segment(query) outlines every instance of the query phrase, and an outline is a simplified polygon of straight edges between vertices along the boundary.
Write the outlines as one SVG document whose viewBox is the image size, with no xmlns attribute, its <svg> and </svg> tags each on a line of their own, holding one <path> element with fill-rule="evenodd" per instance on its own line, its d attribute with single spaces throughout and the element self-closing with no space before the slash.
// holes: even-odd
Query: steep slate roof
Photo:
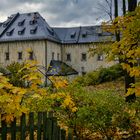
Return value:
<svg viewBox="0 0 140 140">
<path fill-rule="evenodd" d="M 50 65 L 46 73 L 47 76 L 61 76 L 72 75 L 76 75 L 79 73 L 77 71 L 65 63 L 61 61 L 57 60 L 51 60 Z"/>
<path fill-rule="evenodd" d="M 0 27 L 0 42 L 3 41 L 27 40 L 49 39 L 50 40 L 59 42 L 60 41 L 58 37 L 51 27 L 49 26 L 45 20 L 41 17 L 39 13 L 35 12 L 36 13 L 31 13 L 19 14 L 19 13 L 12 15 L 4 22 L 3 23 Z"/>
<path fill-rule="evenodd" d="M 27 40 L 39 40 L 46 39 L 57 42 L 67 44 L 83 43 L 100 42 L 104 41 L 109 40 L 111 36 L 113 37 L 113 41 L 115 39 L 111 34 L 106 32 L 102 32 L 101 27 L 102 26 L 89 26 L 83 27 L 63 28 L 54 28 L 49 26 L 45 20 L 38 12 L 33 12 L 35 13 L 29 13 L 19 14 L 19 13 L 11 15 L 5 22 L 1 23 L 0 24 L 0 42 L 16 41 Z"/>
</svg>

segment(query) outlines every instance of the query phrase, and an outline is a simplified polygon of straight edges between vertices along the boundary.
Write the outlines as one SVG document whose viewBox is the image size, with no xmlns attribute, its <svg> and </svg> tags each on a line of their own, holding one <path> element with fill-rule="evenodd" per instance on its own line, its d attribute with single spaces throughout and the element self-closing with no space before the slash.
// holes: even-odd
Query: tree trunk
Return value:
<svg viewBox="0 0 140 140">
<path fill-rule="evenodd" d="M 127 1 L 123 0 L 123 15 L 127 14 L 126 13 L 126 2 Z"/>
<path fill-rule="evenodd" d="M 137 0 L 128 0 L 128 11 L 130 12 L 135 11 L 135 9 L 137 5 Z"/>
<path fill-rule="evenodd" d="M 115 6 L 114 11 L 114 16 L 115 18 L 118 17 L 118 0 L 114 0 L 114 8 Z M 120 33 L 119 32 L 115 32 L 116 40 L 117 41 L 119 42 L 120 40 Z"/>
<path fill-rule="evenodd" d="M 125 92 L 127 92 L 129 87 L 130 88 L 131 88 L 131 84 L 135 84 L 135 77 L 130 77 L 129 73 L 126 71 L 125 72 Z M 128 0 L 128 11 L 130 12 L 134 11 L 137 5 L 137 0 Z M 136 100 L 136 96 L 134 92 L 133 94 L 127 96 L 126 98 L 126 102 L 134 102 Z M 133 64 L 128 64 L 132 67 L 135 65 Z"/>
</svg>

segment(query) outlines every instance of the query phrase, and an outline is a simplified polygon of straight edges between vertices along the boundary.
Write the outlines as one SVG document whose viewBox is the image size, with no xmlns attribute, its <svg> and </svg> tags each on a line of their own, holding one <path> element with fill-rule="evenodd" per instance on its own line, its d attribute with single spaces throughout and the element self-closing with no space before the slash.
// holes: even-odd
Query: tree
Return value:
<svg viewBox="0 0 140 140">
<path fill-rule="evenodd" d="M 140 19 L 139 15 L 140 11 L 140 7 L 139 5 L 135 12 L 134 11 L 129 13 L 124 16 L 123 16 L 116 18 L 111 26 L 110 32 L 112 29 L 112 32 L 116 31 L 116 30 L 121 32 L 122 36 L 120 40 L 121 41 L 115 41 L 109 48 L 109 57 L 112 58 L 115 56 L 116 56 L 119 58 L 120 62 L 125 70 L 126 70 L 125 77 L 125 86 L 127 94 L 126 101 L 130 101 L 135 100 L 135 92 L 138 93 L 137 88 L 136 86 L 135 88 L 135 78 L 137 75 L 138 77 L 140 72 L 139 70 L 139 66 L 137 65 L 140 51 L 139 46 L 140 38 L 139 34 L 140 34 L 139 26 L 140 28 Z M 132 3 L 128 3 L 129 5 L 128 7 L 130 8 L 130 5 Z M 131 7 L 132 6 L 133 9 L 134 7 L 132 4 Z"/>
<path fill-rule="evenodd" d="M 128 92 L 128 89 L 132 87 L 130 86 L 133 84 L 135 84 L 135 76 L 130 76 L 130 75 L 126 70 L 125 75 L 125 91 Z M 137 4 L 137 0 L 128 0 L 128 11 L 130 12 L 135 11 Z M 126 96 L 126 101 L 128 102 L 132 101 L 136 99 L 135 92 L 133 94 Z M 131 63 L 133 62 L 127 62 L 129 61 L 125 60 L 125 63 L 129 63 L 127 64 L 131 66 L 129 67 L 134 67 L 135 64 Z M 132 48 L 133 51 L 133 46 L 137 45 L 138 41 L 136 44 L 132 44 L 130 48 L 130 52 Z M 124 11 L 125 13 L 125 9 L 123 9 Z M 124 2 L 123 4 L 125 4 Z"/>
<path fill-rule="evenodd" d="M 127 1 L 123 0 L 123 15 L 127 14 L 126 13 L 126 2 Z"/>
<path fill-rule="evenodd" d="M 140 37 L 140 13 L 139 15 L 140 10 L 140 6 L 137 7 L 136 11 L 132 11 L 136 5 L 136 0 L 132 2 L 128 1 L 129 2 L 128 5 L 129 9 L 131 9 L 131 13 L 130 11 L 126 13 L 125 12 L 126 10 L 127 9 L 123 9 L 124 13 L 122 16 L 118 17 L 118 1 L 116 0 L 114 0 L 115 8 L 115 16 L 116 18 L 112 21 L 114 22 L 107 23 L 103 23 L 103 30 L 110 32 L 116 36 L 116 41 L 114 41 L 114 43 L 107 45 L 103 47 L 103 45 L 100 45 L 100 47 L 92 48 L 90 50 L 93 54 L 93 55 L 100 52 L 98 51 L 105 51 L 105 52 L 107 55 L 109 60 L 113 60 L 118 57 L 119 61 L 123 67 L 125 72 L 125 90 L 127 94 L 126 99 L 127 102 L 134 101 L 136 98 L 135 93 L 138 94 L 139 94 L 135 82 L 135 77 L 140 75 L 140 68 L 138 64 L 137 66 L 140 56 L 140 51 L 139 47 Z M 123 7 L 125 8 L 125 1 L 123 1 Z M 119 33 L 121 33 L 121 38 L 119 37 Z M 132 8 L 129 7 L 133 6 L 132 7 Z"/>
<path fill-rule="evenodd" d="M 113 18 L 113 12 L 112 14 L 113 10 L 112 8 L 113 0 L 104 0 L 106 4 L 107 5 L 104 5 L 100 3 L 98 3 L 99 7 L 99 9 L 106 13 L 109 17 L 112 22 Z"/>
</svg>

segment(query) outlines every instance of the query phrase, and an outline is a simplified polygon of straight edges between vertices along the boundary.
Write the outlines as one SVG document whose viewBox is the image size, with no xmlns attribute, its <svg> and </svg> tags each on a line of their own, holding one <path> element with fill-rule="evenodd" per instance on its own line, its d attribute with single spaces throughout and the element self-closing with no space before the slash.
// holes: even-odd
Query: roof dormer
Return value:
<svg viewBox="0 0 140 140">
<path fill-rule="evenodd" d="M 11 36 L 13 33 L 15 28 L 13 28 L 13 29 L 7 32 L 6 33 L 7 36 Z"/>
<path fill-rule="evenodd" d="M 23 21 L 18 22 L 18 26 L 23 26 L 25 21 L 25 19 L 21 20 Z"/>
<path fill-rule="evenodd" d="M 37 31 L 37 25 L 36 27 L 30 30 L 30 34 L 35 34 Z"/>
<path fill-rule="evenodd" d="M 18 31 L 18 35 L 23 35 L 25 31 L 25 28 L 21 29 L 23 30 Z"/>
<path fill-rule="evenodd" d="M 74 32 L 71 32 L 70 36 L 71 38 L 75 38 L 76 34 L 76 31 L 72 31 Z"/>
</svg>

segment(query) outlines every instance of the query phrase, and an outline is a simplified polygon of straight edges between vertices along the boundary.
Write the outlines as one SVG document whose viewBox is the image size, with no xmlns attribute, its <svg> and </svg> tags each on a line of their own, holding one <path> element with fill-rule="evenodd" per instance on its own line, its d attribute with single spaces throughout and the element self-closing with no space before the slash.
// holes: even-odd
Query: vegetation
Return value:
<svg viewBox="0 0 140 140">
<path fill-rule="evenodd" d="M 124 74 L 122 68 L 118 65 L 113 66 L 109 68 L 101 68 L 97 71 L 92 72 L 80 77 L 79 77 L 70 84 L 68 84 L 67 80 L 60 77 L 51 77 L 53 85 L 53 90 L 50 90 L 45 87 L 41 87 L 42 83 L 41 76 L 36 67 L 37 63 L 33 61 L 31 62 L 29 61 L 22 64 L 15 63 L 7 67 L 8 71 L 1 68 L 0 79 L 0 111 L 3 120 L 9 122 L 13 121 L 14 117 L 18 117 L 22 115 L 22 113 L 27 113 L 31 111 L 37 112 L 38 111 L 49 111 L 53 112 L 58 119 L 60 126 L 66 128 L 64 129 L 71 128 L 76 136 L 81 140 L 104 139 L 110 140 L 111 139 L 140 139 L 140 99 L 138 96 L 134 103 L 125 102 L 124 94 L 121 91 L 125 91 L 117 87 L 122 81 L 117 81 L 113 86 L 112 84 L 115 80 L 119 78 Z M 122 37 L 120 41 L 116 41 L 111 45 L 103 48 L 108 53 L 108 57 L 111 61 L 115 56 L 121 60 L 121 66 L 126 70 L 130 77 L 140 77 L 140 65 L 138 65 L 140 50 L 139 44 L 140 40 L 140 6 L 138 6 L 135 12 L 126 14 L 125 16 L 116 18 L 113 23 L 108 30 L 108 31 L 112 32 L 121 31 Z M 127 88 L 127 95 L 137 94 L 135 95 L 140 96 L 140 89 L 139 82 L 135 84 L 131 84 L 131 88 Z M 94 85 L 93 90 L 89 90 L 91 85 Z M 108 84 L 108 89 L 107 84 L 110 80 L 112 82 Z M 98 50 L 93 49 L 94 53 Z M 104 26 L 108 28 L 108 25 Z"/>
<path fill-rule="evenodd" d="M 119 92 L 120 87 L 117 88 L 117 86 L 121 81 L 118 80 L 114 85 L 107 82 L 101 85 L 96 85 L 92 91 L 89 88 L 91 87 L 85 87 L 81 84 L 75 80 L 69 85 L 65 78 L 59 77 L 54 77 L 50 78 L 54 84 L 55 90 L 51 91 L 45 88 L 41 88 L 39 85 L 41 84 L 41 74 L 37 71 L 36 62 L 26 62 L 22 68 L 18 70 L 17 74 L 27 71 L 29 72 L 20 77 L 29 86 L 21 87 L 17 87 L 10 83 L 10 80 L 1 74 L 0 77 L 0 88 L 1 92 L 0 97 L 0 105 L 1 113 L 3 116 L 3 120 L 10 122 L 16 117 L 20 117 L 23 113 L 43 111 L 48 111 L 53 112 L 58 119 L 59 123 L 61 127 L 66 129 L 71 128 L 73 132 L 78 138 L 82 140 L 87 139 L 115 139 L 113 138 L 120 139 L 125 137 L 130 138 L 134 138 L 139 137 L 140 123 L 140 103 L 139 99 L 133 104 L 129 104 L 125 102 L 124 97 L 121 90 L 121 95 Z M 98 71 L 99 77 L 98 75 L 99 80 L 101 77 L 105 80 L 99 82 L 103 82 L 109 80 L 112 84 L 114 79 L 118 78 L 121 74 L 121 70 L 118 64 L 109 68 L 103 69 L 103 68 Z"/>
<path fill-rule="evenodd" d="M 86 86 L 95 85 L 105 82 L 116 80 L 118 78 L 122 77 L 124 74 L 122 69 L 120 65 L 118 64 L 115 65 L 107 68 L 101 68 L 95 71 L 88 73 L 83 76 L 78 76 L 75 80 L 75 82 L 79 83 L 81 85 Z"/>
<path fill-rule="evenodd" d="M 121 39 L 116 41 L 111 44 L 107 45 L 103 47 L 101 46 L 102 47 L 91 48 L 90 52 L 91 52 L 94 54 L 99 53 L 99 51 L 104 51 L 107 55 L 108 60 L 113 60 L 117 57 L 120 62 L 120 63 L 124 70 L 126 70 L 125 77 L 125 86 L 127 94 L 127 96 L 129 95 L 133 95 L 134 93 L 138 95 L 140 90 L 139 91 L 138 86 L 136 86 L 134 82 L 136 77 L 139 77 L 140 75 L 139 57 L 140 51 L 139 47 L 140 37 L 140 27 L 140 5 L 138 5 L 135 11 L 131 12 L 129 12 L 123 16 L 122 16 L 115 18 L 113 22 L 108 24 L 109 23 L 103 23 L 103 29 L 113 34 L 121 32 Z M 131 93 L 130 91 L 131 89 Z"/>
</svg>

